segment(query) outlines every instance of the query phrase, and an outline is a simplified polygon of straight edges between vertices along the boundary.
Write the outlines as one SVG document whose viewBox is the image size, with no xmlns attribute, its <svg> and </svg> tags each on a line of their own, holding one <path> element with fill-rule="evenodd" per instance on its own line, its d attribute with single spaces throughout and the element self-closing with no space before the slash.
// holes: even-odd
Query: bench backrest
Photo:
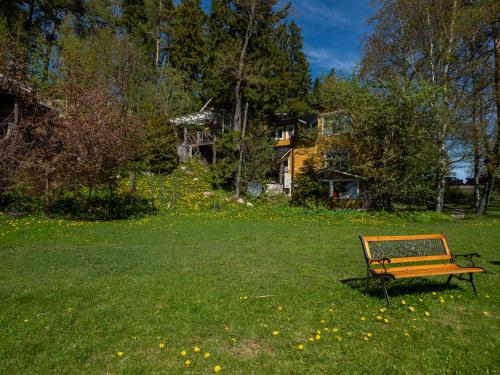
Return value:
<svg viewBox="0 0 500 375">
<path fill-rule="evenodd" d="M 426 261 L 451 260 L 452 258 L 445 235 L 443 234 L 432 234 L 428 235 L 387 236 L 360 236 L 363 248 L 367 261 L 374 259 L 389 258 L 392 263 L 404 263 Z"/>
</svg>

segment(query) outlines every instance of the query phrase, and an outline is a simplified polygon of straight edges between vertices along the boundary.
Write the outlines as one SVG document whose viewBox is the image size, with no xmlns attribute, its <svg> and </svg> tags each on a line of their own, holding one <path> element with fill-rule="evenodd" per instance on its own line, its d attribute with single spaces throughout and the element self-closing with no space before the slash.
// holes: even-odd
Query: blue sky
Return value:
<svg viewBox="0 0 500 375">
<path fill-rule="evenodd" d="M 314 77 L 328 73 L 333 68 L 346 74 L 350 74 L 360 60 L 362 49 L 362 39 L 369 30 L 367 20 L 371 15 L 373 10 L 369 5 L 369 0 L 293 0 L 290 18 L 296 21 L 302 30 L 304 41 L 304 48 L 309 60 L 311 72 Z"/>
</svg>

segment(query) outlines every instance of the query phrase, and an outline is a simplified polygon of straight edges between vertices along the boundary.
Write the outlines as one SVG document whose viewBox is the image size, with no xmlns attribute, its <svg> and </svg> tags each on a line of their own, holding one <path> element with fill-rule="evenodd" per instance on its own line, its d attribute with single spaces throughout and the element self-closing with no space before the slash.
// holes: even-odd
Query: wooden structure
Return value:
<svg viewBox="0 0 500 375">
<path fill-rule="evenodd" d="M 11 131 L 21 120 L 25 116 L 30 116 L 43 113 L 53 110 L 52 106 L 47 103 L 41 101 L 37 98 L 36 94 L 32 88 L 16 80 L 5 77 L 0 74 L 0 139 L 8 137 Z"/>
<path fill-rule="evenodd" d="M 179 138 L 182 139 L 182 143 L 178 145 L 178 155 L 181 162 L 193 157 L 197 157 L 206 162 L 214 164 L 216 163 L 217 158 L 215 145 L 218 137 L 222 136 L 228 128 L 229 123 L 227 114 L 222 111 L 202 111 L 200 112 L 177 117 L 171 120 L 171 123 L 179 129 Z"/>
<path fill-rule="evenodd" d="M 475 293 L 477 293 L 473 278 L 474 273 L 487 272 L 484 268 L 475 266 L 473 258 L 480 255 L 476 253 L 459 255 L 452 254 L 449 248 L 447 240 L 444 234 L 430 234 L 428 235 L 388 236 L 360 236 L 367 267 L 367 273 L 365 295 L 368 289 L 370 278 L 374 277 L 381 280 L 383 289 L 387 304 L 389 305 L 389 299 L 386 285 L 387 281 L 396 279 L 443 275 L 448 275 L 447 286 L 453 277 L 470 282 Z M 457 257 L 467 257 L 470 262 L 470 266 L 461 266 L 456 263 Z M 464 273 L 468 278 L 463 277 Z"/>
</svg>

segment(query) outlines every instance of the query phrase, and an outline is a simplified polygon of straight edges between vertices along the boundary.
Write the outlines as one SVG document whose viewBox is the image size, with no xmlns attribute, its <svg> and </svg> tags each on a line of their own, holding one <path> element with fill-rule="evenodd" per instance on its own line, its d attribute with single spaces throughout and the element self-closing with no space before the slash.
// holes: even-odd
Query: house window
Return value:
<svg viewBox="0 0 500 375">
<path fill-rule="evenodd" d="M 344 172 L 349 170 L 348 155 L 347 151 L 331 151 L 325 154 L 325 167 L 330 168 Z"/>
<path fill-rule="evenodd" d="M 288 125 L 284 127 L 277 127 L 275 131 L 275 139 L 280 140 L 287 140 L 294 136 L 294 126 L 292 125 Z"/>
<path fill-rule="evenodd" d="M 329 186 L 329 194 L 332 199 L 359 199 L 359 188 L 358 181 L 354 180 L 331 180 L 325 181 Z"/>
<path fill-rule="evenodd" d="M 333 112 L 320 115 L 322 120 L 323 128 L 323 134 L 328 136 L 338 134 L 350 132 L 352 128 L 352 119 L 350 115 L 345 112 Z"/>
<path fill-rule="evenodd" d="M 283 133 L 283 128 L 281 127 L 277 127 L 275 131 L 275 139 L 280 140 L 278 139 L 282 139 Z"/>
</svg>

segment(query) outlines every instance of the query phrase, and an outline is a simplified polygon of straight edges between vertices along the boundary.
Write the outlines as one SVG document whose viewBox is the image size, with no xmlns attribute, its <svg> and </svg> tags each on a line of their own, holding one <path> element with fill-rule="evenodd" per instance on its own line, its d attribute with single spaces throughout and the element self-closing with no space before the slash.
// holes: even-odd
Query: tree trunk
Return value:
<svg viewBox="0 0 500 375">
<path fill-rule="evenodd" d="M 448 162 L 448 154 L 446 148 L 446 144 L 447 134 L 449 131 L 448 116 L 445 118 L 438 116 L 441 120 L 439 132 L 439 139 L 438 143 L 439 147 L 439 153 L 437 177 L 436 196 L 436 206 L 435 210 L 438 212 L 442 212 L 444 204 L 445 180 L 445 174 L 447 170 Z M 451 63 L 451 59 L 453 50 L 454 37 L 456 16 L 458 4 L 457 0 L 453 1 L 453 8 L 450 26 L 450 32 L 448 40 L 448 46 L 445 61 L 446 61 L 443 72 L 443 82 L 442 82 L 444 89 L 444 104 L 443 108 L 446 108 L 448 101 L 447 94 L 448 96 L 448 75 Z"/>
<path fill-rule="evenodd" d="M 473 88 L 472 99 L 472 135 L 473 157 L 474 159 L 473 164 L 474 192 L 472 206 L 474 212 L 478 214 L 481 200 L 479 179 L 480 171 L 480 156 L 479 133 L 479 125 L 477 119 L 477 107 L 478 97 L 477 92 L 475 88 Z M 473 86 L 476 84 L 473 82 Z"/>
<path fill-rule="evenodd" d="M 239 64 L 237 73 L 237 77 L 235 89 L 235 109 L 233 123 L 233 127 L 234 131 L 241 131 L 241 106 L 242 100 L 241 89 L 243 77 L 244 65 L 245 58 L 246 52 L 253 28 L 254 16 L 255 18 L 256 1 L 252 0 L 250 12 L 244 42 L 240 53 Z"/>
<path fill-rule="evenodd" d="M 486 213 L 491 197 L 492 192 L 495 184 L 496 175 L 500 166 L 500 17 L 497 15 L 492 28 L 493 33 L 494 49 L 495 71 L 495 99 L 497 115 L 496 122 L 496 131 L 494 144 L 492 152 L 488 157 L 487 169 L 488 171 L 486 184 L 480 206 L 480 214 L 483 215 Z"/>
<path fill-rule="evenodd" d="M 155 62 L 155 66 L 158 67 L 160 63 L 160 32 L 161 20 L 162 4 L 162 0 L 159 0 L 158 15 L 157 14 L 156 27 L 156 51 Z"/>
<path fill-rule="evenodd" d="M 244 147 L 244 143 L 246 128 L 247 121 L 248 107 L 248 100 L 245 105 L 244 118 L 242 131 L 241 138 L 241 144 L 239 152 L 239 158 L 237 174 L 236 179 L 236 191 L 235 195 L 237 199 L 240 197 L 240 188 L 241 174 L 243 155 Z"/>
</svg>

